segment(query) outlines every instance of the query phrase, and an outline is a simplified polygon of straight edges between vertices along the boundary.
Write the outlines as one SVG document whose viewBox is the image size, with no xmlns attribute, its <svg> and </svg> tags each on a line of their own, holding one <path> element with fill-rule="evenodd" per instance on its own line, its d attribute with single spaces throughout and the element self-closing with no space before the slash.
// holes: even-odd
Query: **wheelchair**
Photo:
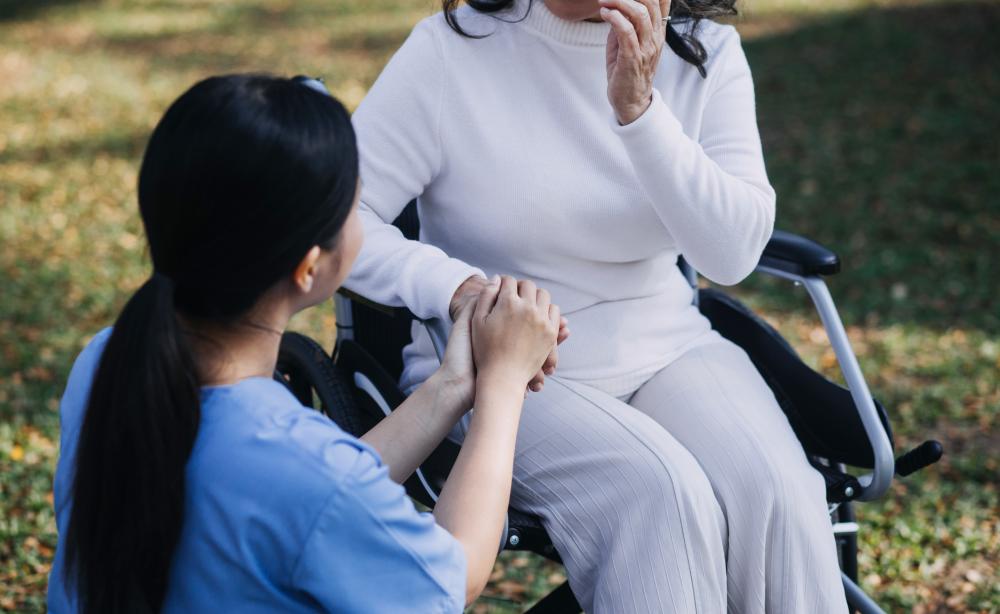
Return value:
<svg viewBox="0 0 1000 614">
<path fill-rule="evenodd" d="M 836 253 L 808 239 L 786 232 L 775 230 L 755 271 L 804 285 L 818 311 L 848 387 L 843 387 L 809 368 L 776 330 L 738 301 L 718 289 L 698 288 L 696 271 L 680 258 L 678 264 L 696 291 L 696 304 L 718 332 L 744 349 L 775 394 L 812 464 L 825 479 L 828 504 L 848 604 L 852 611 L 870 614 L 883 612 L 858 586 L 857 531 L 853 503 L 877 499 L 886 492 L 894 475 L 906 476 L 937 461 L 943 455 L 940 443 L 931 439 L 894 460 L 892 431 L 886 409 L 871 396 L 823 277 L 838 273 L 841 264 Z M 294 332 L 283 335 L 275 376 L 305 405 L 321 411 L 352 435 L 361 436 L 406 399 L 397 384 L 402 368 L 401 349 L 411 341 L 411 324 L 415 318 L 407 309 L 380 305 L 343 289 L 336 297 L 337 337 L 332 359 L 316 341 Z M 404 485 L 409 497 L 431 509 L 458 454 L 459 445 L 446 438 Z M 500 549 L 530 551 L 558 563 L 562 563 L 540 519 L 510 507 Z M 532 614 L 581 612 L 566 581 L 527 610 Z M 415 200 L 408 204 L 394 223 L 408 239 L 418 239 L 419 225 Z M 440 358 L 450 323 L 424 321 Z M 847 467 L 868 471 L 855 477 Z"/>
</svg>

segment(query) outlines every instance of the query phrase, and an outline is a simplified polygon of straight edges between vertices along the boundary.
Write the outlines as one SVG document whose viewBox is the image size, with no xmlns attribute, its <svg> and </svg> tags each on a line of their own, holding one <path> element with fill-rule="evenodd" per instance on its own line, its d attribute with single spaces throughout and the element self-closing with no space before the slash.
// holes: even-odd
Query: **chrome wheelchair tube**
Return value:
<svg viewBox="0 0 1000 614">
<path fill-rule="evenodd" d="M 826 284 L 820 276 L 802 276 L 764 266 L 757 266 L 758 271 L 795 282 L 805 287 L 819 314 L 858 412 L 873 451 L 874 465 L 872 473 L 858 478 L 862 485 L 862 492 L 855 498 L 864 501 L 877 499 L 889 488 L 894 472 L 894 460 L 889 439 L 881 423 L 870 392 Z"/>
<path fill-rule="evenodd" d="M 336 320 L 336 342 L 346 339 L 350 340 L 354 338 L 354 325 L 353 318 L 352 301 L 348 298 L 337 292 L 334 296 L 334 300 Z"/>
<path fill-rule="evenodd" d="M 856 584 L 845 574 L 842 573 L 842 578 L 848 605 L 862 614 L 885 614 L 885 612 Z"/>
<path fill-rule="evenodd" d="M 698 272 L 680 255 L 678 261 L 678 266 L 691 287 L 694 290 L 692 302 L 697 307 L 699 303 L 698 282 Z"/>
</svg>

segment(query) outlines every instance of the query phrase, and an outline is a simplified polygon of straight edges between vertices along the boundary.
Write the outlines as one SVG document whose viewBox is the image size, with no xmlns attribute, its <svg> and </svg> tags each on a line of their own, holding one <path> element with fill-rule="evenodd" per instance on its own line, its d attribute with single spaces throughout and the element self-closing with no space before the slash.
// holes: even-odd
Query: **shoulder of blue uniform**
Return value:
<svg viewBox="0 0 1000 614">
<path fill-rule="evenodd" d="M 75 359 L 66 382 L 64 393 L 64 398 L 67 393 L 80 394 L 82 399 L 88 396 L 93 378 L 96 372 L 98 364 L 112 332 L 112 327 L 106 327 L 93 336 L 87 343 Z"/>
<path fill-rule="evenodd" d="M 77 358 L 77 362 L 95 358 L 101 355 L 113 331 L 113 327 L 109 326 L 97 332 L 87 343 Z"/>
<path fill-rule="evenodd" d="M 262 427 L 286 433 L 288 446 L 296 451 L 299 459 L 314 463 L 324 469 L 336 464 L 338 469 L 346 469 L 340 462 L 368 452 L 380 463 L 377 453 L 369 446 L 342 429 L 330 418 L 318 411 L 302 405 L 287 388 L 277 381 L 259 377 L 242 390 L 248 401 L 260 403 L 254 412 Z"/>
</svg>

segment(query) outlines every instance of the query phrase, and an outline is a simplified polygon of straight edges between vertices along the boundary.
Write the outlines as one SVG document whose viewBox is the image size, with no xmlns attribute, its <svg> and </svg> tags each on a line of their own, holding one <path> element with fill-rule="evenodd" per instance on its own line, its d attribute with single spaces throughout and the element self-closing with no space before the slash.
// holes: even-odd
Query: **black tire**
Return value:
<svg viewBox="0 0 1000 614">
<path fill-rule="evenodd" d="M 339 371 L 332 359 L 316 341 L 299 333 L 287 332 L 282 337 L 276 369 L 275 378 L 286 386 L 304 406 L 320 410 L 347 432 L 357 437 L 365 432 L 353 392 L 353 387 Z"/>
</svg>

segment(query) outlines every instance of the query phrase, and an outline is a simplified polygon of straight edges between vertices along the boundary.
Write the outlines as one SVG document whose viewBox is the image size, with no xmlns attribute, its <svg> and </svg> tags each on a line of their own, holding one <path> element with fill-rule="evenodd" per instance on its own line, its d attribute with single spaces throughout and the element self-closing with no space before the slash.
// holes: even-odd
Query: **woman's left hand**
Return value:
<svg viewBox="0 0 1000 614">
<path fill-rule="evenodd" d="M 600 0 L 600 17 L 611 25 L 606 51 L 606 60 L 608 80 L 608 97 L 619 123 L 625 125 L 634 121 L 645 112 L 652 100 L 653 80 L 665 41 L 666 24 L 662 19 L 669 14 L 670 0 Z"/>
</svg>

